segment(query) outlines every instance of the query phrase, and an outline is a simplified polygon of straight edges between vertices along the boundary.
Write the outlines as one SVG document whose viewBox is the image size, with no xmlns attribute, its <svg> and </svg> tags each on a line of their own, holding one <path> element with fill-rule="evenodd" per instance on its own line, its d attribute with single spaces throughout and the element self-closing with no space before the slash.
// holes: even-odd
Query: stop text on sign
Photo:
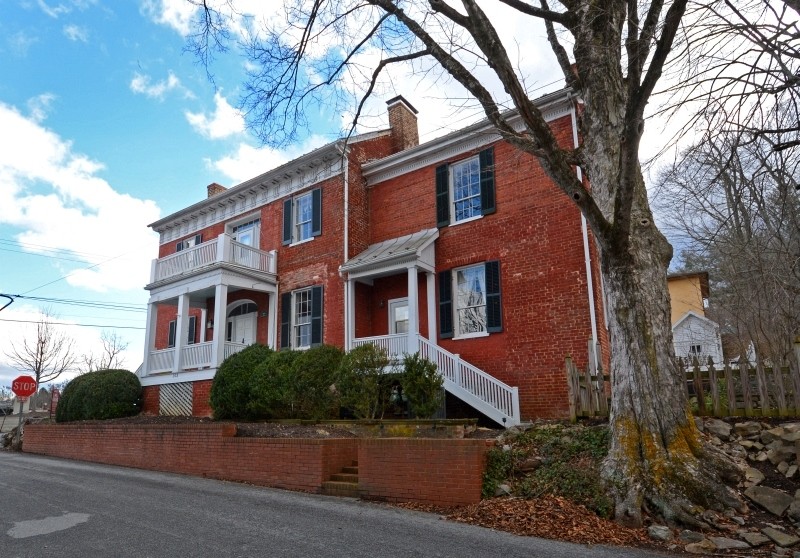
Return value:
<svg viewBox="0 0 800 558">
<path fill-rule="evenodd" d="M 21 376 L 14 379 L 11 386 L 12 392 L 19 397 L 27 397 L 36 392 L 36 384 L 35 379 L 30 376 Z"/>
</svg>

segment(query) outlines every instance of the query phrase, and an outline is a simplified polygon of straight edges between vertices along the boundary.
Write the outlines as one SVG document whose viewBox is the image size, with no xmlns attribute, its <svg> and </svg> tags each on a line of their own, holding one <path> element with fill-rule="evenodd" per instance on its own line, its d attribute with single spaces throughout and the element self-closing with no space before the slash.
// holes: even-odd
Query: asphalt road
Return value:
<svg viewBox="0 0 800 558">
<path fill-rule="evenodd" d="M 0 558 L 32 557 L 252 557 L 293 556 L 310 557 L 526 557 L 642 558 L 659 554 L 613 548 L 589 547 L 518 536 L 441 520 L 438 516 L 355 500 L 290 492 L 218 481 L 5 452 L 0 452 Z"/>
</svg>

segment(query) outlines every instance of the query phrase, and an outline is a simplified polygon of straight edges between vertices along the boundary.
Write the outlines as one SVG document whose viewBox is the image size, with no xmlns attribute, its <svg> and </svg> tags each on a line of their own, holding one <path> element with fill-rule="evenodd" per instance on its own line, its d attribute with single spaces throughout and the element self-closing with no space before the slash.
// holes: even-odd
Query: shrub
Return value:
<svg viewBox="0 0 800 558">
<path fill-rule="evenodd" d="M 407 398 L 411 412 L 418 418 L 431 418 L 441 407 L 443 399 L 443 390 L 444 378 L 438 373 L 436 364 L 421 357 L 418 353 L 404 356 L 404 371 L 402 381 L 403 393 Z"/>
<path fill-rule="evenodd" d="M 290 398 L 289 402 L 293 418 L 312 419 L 318 419 L 335 417 L 338 413 L 338 399 L 335 387 L 338 372 L 343 356 L 342 349 L 329 345 L 320 345 L 298 353 L 291 365 L 291 377 L 287 385 L 286 393 Z"/>
<path fill-rule="evenodd" d="M 292 390 L 291 383 L 292 367 L 295 360 L 300 353 L 295 351 L 274 352 L 256 367 L 252 376 L 250 390 L 250 397 L 247 403 L 247 410 L 246 417 L 254 420 L 288 418 L 292 417 L 291 406 Z"/>
<path fill-rule="evenodd" d="M 255 344 L 247 347 L 241 351 L 232 355 L 223 361 L 213 380 L 210 395 L 210 403 L 215 419 L 248 418 L 248 404 L 251 399 L 251 389 L 255 369 L 262 363 L 270 358 L 275 353 L 265 345 Z"/>
<path fill-rule="evenodd" d="M 359 346 L 344 355 L 339 368 L 336 386 L 343 406 L 351 410 L 356 418 L 367 419 L 381 418 L 388 402 L 391 385 L 384 377 L 384 373 L 390 362 L 386 351 L 371 343 Z"/>
<path fill-rule="evenodd" d="M 137 415 L 141 409 L 142 388 L 137 376 L 128 370 L 111 369 L 91 372 L 78 376 L 66 385 L 56 410 L 56 422 L 65 422 L 81 420 L 102 420 Z"/>
</svg>

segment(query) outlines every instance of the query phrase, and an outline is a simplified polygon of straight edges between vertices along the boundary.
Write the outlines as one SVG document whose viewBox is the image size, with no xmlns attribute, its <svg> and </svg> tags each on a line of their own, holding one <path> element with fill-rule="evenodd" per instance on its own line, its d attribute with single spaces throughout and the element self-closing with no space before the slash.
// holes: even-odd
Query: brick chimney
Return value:
<svg viewBox="0 0 800 558">
<path fill-rule="evenodd" d="M 227 190 L 227 188 L 215 182 L 207 185 L 207 197 L 210 198 Z"/>
<path fill-rule="evenodd" d="M 397 96 L 387 101 L 388 114 L 394 152 L 401 151 L 419 145 L 419 138 L 417 120 L 416 115 L 418 112 L 408 101 L 401 96 Z"/>
</svg>

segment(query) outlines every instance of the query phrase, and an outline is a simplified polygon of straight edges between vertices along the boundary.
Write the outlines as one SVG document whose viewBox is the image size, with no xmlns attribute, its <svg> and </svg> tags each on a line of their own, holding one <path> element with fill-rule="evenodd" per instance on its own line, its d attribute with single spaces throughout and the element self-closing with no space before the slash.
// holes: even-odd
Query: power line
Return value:
<svg viewBox="0 0 800 558">
<path fill-rule="evenodd" d="M 33 256 L 41 257 L 66 261 L 69 261 L 81 263 L 85 263 L 85 260 L 81 260 L 72 258 L 69 258 L 47 254 L 41 254 L 34 252 L 29 252 L 21 250 L 14 250 L 6 248 L 0 248 L 0 251 L 10 252 Z"/>
<path fill-rule="evenodd" d="M 59 304 L 83 307 L 95 309 L 109 310 L 129 312 L 146 312 L 146 307 L 143 305 L 113 302 L 73 299 L 67 299 L 7 294 L 0 294 L 0 296 L 51 304 Z"/>
<path fill-rule="evenodd" d="M 58 325 L 84 327 L 93 327 L 113 329 L 127 329 L 144 330 L 147 328 L 132 326 L 122 326 L 98 324 L 83 324 L 48 321 L 49 324 Z M 26 320 L 6 319 L 0 318 L 0 321 L 20 323 L 40 323 L 40 320 Z"/>
</svg>

